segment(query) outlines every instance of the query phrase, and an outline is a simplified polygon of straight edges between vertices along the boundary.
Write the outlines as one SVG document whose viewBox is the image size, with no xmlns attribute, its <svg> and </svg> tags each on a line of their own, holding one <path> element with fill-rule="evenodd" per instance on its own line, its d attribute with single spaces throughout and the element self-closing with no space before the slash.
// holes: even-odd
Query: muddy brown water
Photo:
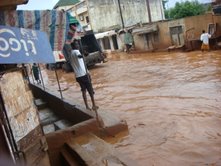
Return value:
<svg viewBox="0 0 221 166">
<path fill-rule="evenodd" d="M 112 112 L 117 116 L 126 120 L 129 128 L 129 135 L 122 136 L 113 141 L 113 145 L 120 151 L 136 161 L 141 166 L 182 166 L 221 165 L 221 51 L 214 51 L 202 53 L 199 51 L 194 52 L 182 53 L 175 52 L 169 53 L 166 52 L 158 53 L 127 54 L 123 53 L 109 55 L 109 61 L 104 64 L 100 64 L 90 70 L 95 91 L 95 97 L 98 105 L 103 111 L 107 110 Z M 84 106 L 79 87 L 74 78 L 74 73 L 65 73 L 59 70 L 58 74 L 64 97 L 71 99 L 78 104 Z M 57 84 L 55 80 L 55 75 L 53 71 L 43 71 L 45 85 L 57 91 Z"/>
</svg>

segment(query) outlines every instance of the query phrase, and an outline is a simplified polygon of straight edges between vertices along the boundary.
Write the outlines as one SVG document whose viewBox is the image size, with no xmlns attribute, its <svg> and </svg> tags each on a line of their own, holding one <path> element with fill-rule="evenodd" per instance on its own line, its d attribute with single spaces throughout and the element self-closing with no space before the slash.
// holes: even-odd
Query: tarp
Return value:
<svg viewBox="0 0 221 166">
<path fill-rule="evenodd" d="M 46 33 L 45 32 L 28 29 L 3 26 L 0 25 L 0 64 L 8 64 L 15 63 L 13 64 L 22 63 L 55 63 L 55 61 L 51 47 Z"/>
<path fill-rule="evenodd" d="M 61 51 L 65 42 L 69 28 L 69 19 L 70 15 L 68 12 L 55 10 L 40 10 L 28 11 L 19 10 L 15 11 L 0 11 L 0 25 L 4 25 L 13 27 L 24 28 L 43 31 L 47 33 L 53 51 Z"/>
<path fill-rule="evenodd" d="M 70 24 L 71 23 L 79 24 L 78 20 L 76 19 L 77 18 L 70 15 L 69 20 Z"/>
</svg>

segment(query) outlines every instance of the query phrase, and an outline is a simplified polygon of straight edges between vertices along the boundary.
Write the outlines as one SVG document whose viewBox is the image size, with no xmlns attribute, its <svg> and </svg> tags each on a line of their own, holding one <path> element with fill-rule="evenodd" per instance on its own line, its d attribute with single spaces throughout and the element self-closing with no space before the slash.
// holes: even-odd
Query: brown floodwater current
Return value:
<svg viewBox="0 0 221 166">
<path fill-rule="evenodd" d="M 221 166 L 221 50 L 202 53 L 199 51 L 185 53 L 175 52 L 148 53 L 136 54 L 117 53 L 108 55 L 109 59 L 107 63 L 95 65 L 90 71 L 95 92 L 95 98 L 99 106 L 101 111 L 110 111 L 116 116 L 127 121 L 129 133 L 112 141 L 114 147 L 134 160 L 141 166 L 204 166 Z M 76 82 L 73 73 L 66 73 L 59 70 L 58 74 L 62 89 L 64 98 L 71 99 L 75 103 L 84 107 L 84 105 L 79 86 Z M 44 85 L 57 91 L 58 88 L 55 75 L 53 71 L 43 71 Z"/>
</svg>

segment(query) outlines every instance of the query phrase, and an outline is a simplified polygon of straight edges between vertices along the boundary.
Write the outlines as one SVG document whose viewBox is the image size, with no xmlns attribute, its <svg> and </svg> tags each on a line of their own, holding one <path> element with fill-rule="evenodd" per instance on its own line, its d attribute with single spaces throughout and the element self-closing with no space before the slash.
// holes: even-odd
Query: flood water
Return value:
<svg viewBox="0 0 221 166">
<path fill-rule="evenodd" d="M 116 140 L 113 145 L 120 151 L 136 161 L 141 166 L 204 166 L 221 166 L 221 51 L 214 51 L 202 53 L 200 51 L 184 53 L 174 52 L 131 54 L 122 53 L 109 55 L 109 61 L 104 64 L 100 64 L 90 70 L 95 91 L 95 98 L 99 106 L 102 111 L 110 111 L 114 114 L 122 119 L 126 120 L 129 128 L 129 134 Z M 73 73 L 65 73 L 61 71 L 58 74 L 62 89 L 64 98 L 72 99 L 77 104 L 84 106 L 79 86 L 76 82 Z M 53 71 L 48 71 L 47 73 L 43 72 L 45 84 L 51 88 L 57 90 L 57 85 Z"/>
</svg>

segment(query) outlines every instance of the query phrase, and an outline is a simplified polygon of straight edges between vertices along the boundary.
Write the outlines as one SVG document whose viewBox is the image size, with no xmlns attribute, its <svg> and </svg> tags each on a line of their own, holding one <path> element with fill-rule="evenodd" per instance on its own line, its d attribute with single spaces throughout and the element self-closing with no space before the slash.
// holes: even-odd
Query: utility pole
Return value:
<svg viewBox="0 0 221 166">
<path fill-rule="evenodd" d="M 121 5 L 120 0 L 118 0 L 118 3 L 120 15 L 122 24 L 122 28 L 124 28 L 125 27 L 122 13 Z"/>
<path fill-rule="evenodd" d="M 152 21 L 151 16 L 150 5 L 149 0 L 146 0 L 147 5 L 147 9 L 148 13 L 149 23 L 153 22 Z"/>
</svg>

